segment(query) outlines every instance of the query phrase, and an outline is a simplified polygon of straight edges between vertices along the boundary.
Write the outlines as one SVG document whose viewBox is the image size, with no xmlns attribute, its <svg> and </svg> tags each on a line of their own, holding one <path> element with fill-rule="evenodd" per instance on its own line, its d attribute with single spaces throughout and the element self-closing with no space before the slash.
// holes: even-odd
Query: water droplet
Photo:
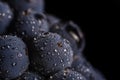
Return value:
<svg viewBox="0 0 120 80">
<path fill-rule="evenodd" d="M 56 54 L 52 53 L 52 57 L 53 56 Z"/>
<path fill-rule="evenodd" d="M 39 25 L 41 25 L 42 21 L 40 20 L 38 20 Z"/>
<path fill-rule="evenodd" d="M 5 39 L 6 38 L 9 36 L 5 35 Z"/>
<path fill-rule="evenodd" d="M 54 78 L 52 77 L 54 76 L 50 76 L 50 79 Z"/>
<path fill-rule="evenodd" d="M 35 21 L 33 21 L 33 24 L 35 24 Z"/>
<path fill-rule="evenodd" d="M 34 32 L 35 31 L 35 27 L 33 25 L 32 27 L 32 32 Z"/>
<path fill-rule="evenodd" d="M 7 14 L 3 13 L 2 16 L 5 16 Z"/>
<path fill-rule="evenodd" d="M 61 64 L 63 61 L 64 60 L 60 60 Z"/>
<path fill-rule="evenodd" d="M 22 35 L 25 35 L 25 32 L 22 32 Z"/>
<path fill-rule="evenodd" d="M 57 29 L 61 28 L 57 25 L 54 27 Z"/>
<path fill-rule="evenodd" d="M 84 71 L 86 72 L 89 72 L 90 70 L 88 68 Z"/>
<path fill-rule="evenodd" d="M 34 40 L 37 40 L 35 37 Z"/>
<path fill-rule="evenodd" d="M 44 55 L 41 55 L 41 57 L 44 57 Z"/>
<path fill-rule="evenodd" d="M 3 47 L 2 45 L 1 50 L 5 49 L 4 45 Z"/>
<path fill-rule="evenodd" d="M 19 76 L 23 73 L 19 72 Z"/>
<path fill-rule="evenodd" d="M 63 64 L 62 66 L 64 67 L 66 65 Z"/>
<path fill-rule="evenodd" d="M 13 64 L 12 62 L 12 66 L 16 66 L 16 65 L 15 61 Z"/>
<path fill-rule="evenodd" d="M 9 73 L 8 69 L 7 71 L 6 69 L 6 73 Z"/>
<path fill-rule="evenodd" d="M 54 66 L 58 65 L 56 64 L 55 62 Z"/>
<path fill-rule="evenodd" d="M 68 44 L 70 44 L 70 42 L 66 39 L 63 40 Z"/>
<path fill-rule="evenodd" d="M 81 80 L 84 78 L 80 77 Z"/>
<path fill-rule="evenodd" d="M 68 64 L 71 64 L 71 62 L 68 62 Z"/>
<path fill-rule="evenodd" d="M 10 49 L 10 46 L 8 44 L 7 48 Z"/>
<path fill-rule="evenodd" d="M 64 53 L 65 56 L 68 54 Z"/>
<path fill-rule="evenodd" d="M 50 71 L 47 71 L 47 73 L 50 73 Z"/>
<path fill-rule="evenodd" d="M 38 80 L 35 76 L 34 80 Z"/>
<path fill-rule="evenodd" d="M 47 44 L 45 41 L 44 45 L 46 46 Z"/>
<path fill-rule="evenodd" d="M 38 32 L 34 32 L 35 36 L 37 33 Z"/>
<path fill-rule="evenodd" d="M 68 50 L 64 49 L 64 53 L 65 52 Z"/>
<path fill-rule="evenodd" d="M 48 56 L 49 55 L 52 53 L 48 52 Z"/>
<path fill-rule="evenodd" d="M 34 25 L 33 27 L 32 25 L 32 29 L 35 29 Z"/>
<path fill-rule="evenodd" d="M 58 52 L 56 48 L 54 51 L 57 52 Z"/>
<path fill-rule="evenodd" d="M 13 17 L 10 15 L 8 15 L 8 18 L 11 19 Z"/>
<path fill-rule="evenodd" d="M 68 61 L 69 61 L 68 57 L 67 60 Z"/>
<path fill-rule="evenodd" d="M 22 57 L 22 54 L 20 53 L 17 54 L 18 57 Z"/>
<path fill-rule="evenodd" d="M 57 54 L 60 55 L 60 53 Z"/>
<path fill-rule="evenodd" d="M 44 50 L 44 47 L 39 48 L 42 50 Z"/>
<path fill-rule="evenodd" d="M 25 80 L 28 78 L 25 76 L 24 79 Z"/>
</svg>

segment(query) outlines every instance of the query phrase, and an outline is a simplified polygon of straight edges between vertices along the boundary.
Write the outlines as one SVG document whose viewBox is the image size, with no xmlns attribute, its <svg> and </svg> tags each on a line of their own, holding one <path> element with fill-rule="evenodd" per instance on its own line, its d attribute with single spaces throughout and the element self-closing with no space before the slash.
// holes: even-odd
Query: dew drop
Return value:
<svg viewBox="0 0 120 80">
<path fill-rule="evenodd" d="M 12 17 L 13 16 L 9 15 L 8 18 L 11 19 Z"/>
<path fill-rule="evenodd" d="M 44 47 L 39 48 L 42 50 L 44 50 Z"/>
<path fill-rule="evenodd" d="M 57 25 L 54 27 L 57 29 L 61 28 Z"/>
<path fill-rule="evenodd" d="M 35 21 L 33 21 L 33 24 L 35 24 Z"/>
<path fill-rule="evenodd" d="M 80 77 L 81 80 L 84 78 Z"/>
<path fill-rule="evenodd" d="M 47 44 L 45 41 L 44 45 L 46 46 Z"/>
<path fill-rule="evenodd" d="M 66 56 L 68 54 L 65 53 L 64 55 Z"/>
<path fill-rule="evenodd" d="M 61 64 L 63 61 L 64 60 L 60 60 Z"/>
<path fill-rule="evenodd" d="M 3 13 L 2 16 L 5 16 L 7 14 Z"/>
<path fill-rule="evenodd" d="M 25 32 L 22 32 L 22 35 L 25 35 Z"/>
<path fill-rule="evenodd" d="M 6 69 L 6 73 L 9 73 L 8 69 L 7 71 Z"/>
<path fill-rule="evenodd" d="M 12 66 L 16 66 L 16 65 L 15 61 L 13 64 L 12 62 Z"/>
<path fill-rule="evenodd" d="M 48 56 L 49 55 L 52 53 L 48 52 Z"/>
<path fill-rule="evenodd" d="M 35 29 L 34 25 L 33 27 L 32 25 L 32 29 Z"/>
<path fill-rule="evenodd" d="M 52 53 L 52 57 L 53 56 L 56 54 Z"/>
<path fill-rule="evenodd" d="M 50 79 L 54 78 L 52 77 L 54 76 L 50 76 Z"/>
<path fill-rule="evenodd" d="M 37 40 L 35 37 L 34 40 Z"/>
<path fill-rule="evenodd" d="M 64 63 L 63 66 L 64 67 L 65 67 Z"/>
<path fill-rule="evenodd" d="M 39 25 L 41 25 L 42 21 L 40 20 L 38 20 Z"/>
<path fill-rule="evenodd" d="M 4 45 L 3 47 L 2 45 L 1 50 L 5 49 Z"/>
<path fill-rule="evenodd" d="M 58 65 L 56 64 L 55 62 L 54 66 Z"/>
<path fill-rule="evenodd" d="M 58 52 L 56 48 L 54 51 L 57 52 Z"/>
<path fill-rule="evenodd" d="M 57 54 L 60 55 L 60 53 Z"/>
<path fill-rule="evenodd" d="M 22 57 L 22 54 L 20 53 L 17 54 L 18 57 Z"/>
<path fill-rule="evenodd" d="M 35 36 L 37 33 L 38 32 L 34 32 Z"/>
<path fill-rule="evenodd" d="M 34 80 L 38 80 L 35 76 Z"/>
<path fill-rule="evenodd" d="M 42 54 L 41 57 L 44 57 Z"/>
<path fill-rule="evenodd" d="M 8 44 L 7 48 L 10 49 L 10 46 Z"/>
<path fill-rule="evenodd" d="M 65 52 L 68 50 L 64 49 L 64 53 Z"/>
</svg>

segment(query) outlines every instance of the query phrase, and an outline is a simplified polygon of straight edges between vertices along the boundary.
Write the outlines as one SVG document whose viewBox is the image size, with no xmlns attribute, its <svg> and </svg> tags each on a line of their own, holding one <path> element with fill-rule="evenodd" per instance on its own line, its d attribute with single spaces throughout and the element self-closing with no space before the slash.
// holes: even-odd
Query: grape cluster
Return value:
<svg viewBox="0 0 120 80">
<path fill-rule="evenodd" d="M 80 28 L 77 24 L 72 21 L 68 21 L 64 22 L 60 19 L 48 13 L 45 13 L 44 6 L 45 1 L 43 0 L 0 0 L 0 80 L 105 80 L 105 78 L 95 69 L 92 66 L 84 57 L 83 55 L 83 51 L 85 46 L 85 41 L 84 36 Z"/>
</svg>

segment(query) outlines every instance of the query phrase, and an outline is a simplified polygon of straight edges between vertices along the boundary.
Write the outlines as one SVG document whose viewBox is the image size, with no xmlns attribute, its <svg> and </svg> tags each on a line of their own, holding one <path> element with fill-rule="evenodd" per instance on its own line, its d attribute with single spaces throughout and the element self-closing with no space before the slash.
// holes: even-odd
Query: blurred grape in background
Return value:
<svg viewBox="0 0 120 80">
<path fill-rule="evenodd" d="M 113 58 L 114 60 L 114 55 L 112 55 L 113 51 L 112 52 L 113 48 L 112 45 L 113 45 L 111 37 L 112 35 L 111 30 L 114 31 L 114 28 L 111 27 L 114 26 L 115 28 L 116 21 L 114 24 L 115 19 L 117 16 L 118 11 L 120 7 L 120 1 L 109 1 L 103 0 L 105 1 L 87 0 L 52 0 L 46 0 L 46 11 L 55 15 L 63 19 L 64 20 L 72 20 L 78 24 L 83 31 L 86 39 L 86 48 L 85 46 L 84 54 L 88 60 L 89 61 L 90 61 L 92 65 L 103 73 L 107 79 L 108 80 L 114 80 L 113 75 L 114 67 Z M 111 62 L 112 62 L 112 64 L 108 63 Z M 110 41 L 111 43 L 108 42 Z"/>
</svg>

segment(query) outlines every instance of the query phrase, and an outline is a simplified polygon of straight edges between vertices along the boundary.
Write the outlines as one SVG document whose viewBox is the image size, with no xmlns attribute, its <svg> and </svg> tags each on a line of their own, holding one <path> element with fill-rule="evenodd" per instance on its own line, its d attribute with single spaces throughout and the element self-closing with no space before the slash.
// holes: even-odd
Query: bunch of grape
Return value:
<svg viewBox="0 0 120 80">
<path fill-rule="evenodd" d="M 84 36 L 79 26 L 72 21 L 68 21 L 64 22 L 60 19 L 48 13 L 45 13 L 44 8 L 44 0 L 0 0 L 0 80 L 105 80 L 103 76 L 96 70 L 92 67 L 90 63 L 84 58 L 83 53 L 82 55 L 85 45 L 85 41 Z"/>
</svg>

